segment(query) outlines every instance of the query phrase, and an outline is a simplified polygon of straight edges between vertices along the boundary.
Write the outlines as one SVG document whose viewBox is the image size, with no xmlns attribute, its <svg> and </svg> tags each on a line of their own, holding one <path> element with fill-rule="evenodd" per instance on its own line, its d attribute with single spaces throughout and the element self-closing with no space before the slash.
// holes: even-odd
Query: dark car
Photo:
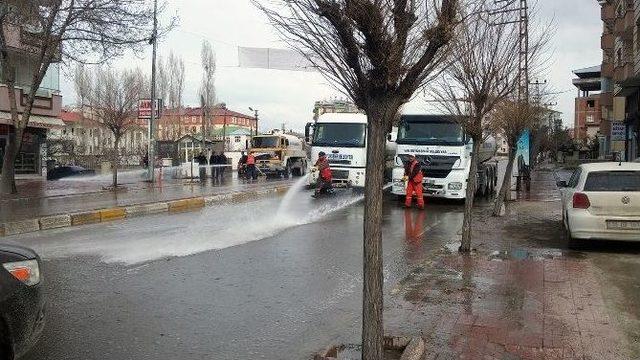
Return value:
<svg viewBox="0 0 640 360">
<path fill-rule="evenodd" d="M 0 360 L 13 360 L 24 354 L 38 339 L 44 324 L 44 300 L 41 270 L 41 260 L 35 252 L 26 248 L 4 244 L 0 244 Z"/>
<path fill-rule="evenodd" d="M 94 175 L 96 171 L 79 166 L 62 166 L 51 169 L 47 173 L 47 180 L 56 180 L 67 177 L 75 176 L 79 176 Z"/>
</svg>

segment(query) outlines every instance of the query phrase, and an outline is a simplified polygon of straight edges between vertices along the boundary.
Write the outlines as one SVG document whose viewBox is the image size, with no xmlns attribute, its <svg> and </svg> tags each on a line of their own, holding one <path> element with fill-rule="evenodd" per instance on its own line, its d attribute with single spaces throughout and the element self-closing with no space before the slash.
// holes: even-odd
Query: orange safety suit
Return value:
<svg viewBox="0 0 640 360">
<path fill-rule="evenodd" d="M 412 204 L 412 198 L 414 193 L 416 194 L 418 207 L 422 209 L 424 208 L 423 187 L 422 180 L 423 182 L 423 177 L 422 170 L 420 164 L 417 160 L 414 160 L 405 165 L 405 175 L 408 179 L 407 183 L 406 192 L 405 206 L 410 207 Z"/>
</svg>

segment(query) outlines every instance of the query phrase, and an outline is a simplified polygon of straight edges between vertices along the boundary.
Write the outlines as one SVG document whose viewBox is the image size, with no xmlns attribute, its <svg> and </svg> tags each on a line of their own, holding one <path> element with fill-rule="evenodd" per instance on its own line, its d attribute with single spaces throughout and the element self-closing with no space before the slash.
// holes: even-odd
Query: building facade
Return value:
<svg viewBox="0 0 640 360">
<path fill-rule="evenodd" d="M 314 120 L 317 120 L 319 116 L 325 113 L 357 113 L 362 112 L 356 105 L 349 101 L 341 99 L 337 99 L 333 100 L 315 101 L 313 112 L 314 116 Z"/>
<path fill-rule="evenodd" d="M 46 143 L 47 131 L 64 125 L 61 119 L 59 118 L 62 104 L 62 97 L 59 90 L 59 63 L 52 63 L 49 67 L 43 80 L 36 92 L 34 103 L 28 126 L 24 132 L 22 146 L 15 163 L 16 174 L 31 174 L 42 175 L 46 167 Z M 37 66 L 37 54 L 30 37 L 30 33 L 26 27 L 18 25 L 5 24 L 4 34 L 6 38 L 8 51 L 12 52 L 17 60 L 15 69 L 16 105 L 19 116 L 22 116 L 26 106 L 26 97 L 31 88 L 34 71 Z M 0 84 L 0 162 L 4 155 L 6 145 L 15 132 L 11 116 L 11 111 L 9 97 L 9 90 L 6 84 Z M 0 73 L 7 70 L 0 68 Z"/>
<path fill-rule="evenodd" d="M 159 140 L 176 140 L 185 135 L 190 135 L 201 134 L 203 131 L 203 110 L 199 107 L 194 108 L 189 107 L 180 109 L 165 109 L 162 114 L 158 122 L 157 132 Z M 222 140 L 224 132 L 230 133 L 238 129 L 245 129 L 254 132 L 257 125 L 257 119 L 253 116 L 244 114 L 227 109 L 225 106 L 216 106 L 211 110 L 211 114 L 205 120 L 206 133 L 208 137 L 214 137 L 214 140 Z"/>
<path fill-rule="evenodd" d="M 639 93 L 640 81 L 640 33 L 637 25 L 640 19 L 640 0 L 599 0 L 601 7 L 601 18 L 603 22 L 603 33 L 601 39 L 601 47 L 603 51 L 602 76 L 603 82 L 603 94 L 611 95 L 601 99 L 603 115 L 610 123 L 609 129 L 610 147 L 611 152 L 621 154 L 623 159 L 632 160 L 640 158 L 640 139 L 639 135 L 640 123 L 639 117 L 640 109 Z"/>
<path fill-rule="evenodd" d="M 114 149 L 114 134 L 97 120 L 89 120 L 89 116 L 85 116 L 78 110 L 62 110 L 60 116 L 65 126 L 50 130 L 48 142 L 48 157 L 60 164 L 77 164 L 92 168 L 97 168 L 99 162 L 107 160 Z M 118 151 L 123 165 L 138 165 L 147 151 L 148 137 L 147 122 L 135 120 L 127 129 L 120 142 Z"/>
<path fill-rule="evenodd" d="M 572 71 L 577 77 L 572 80 L 573 84 L 578 90 L 578 95 L 575 99 L 574 125 L 575 133 L 575 140 L 584 144 L 595 139 L 602 139 L 602 145 L 603 155 L 607 153 L 608 143 L 610 138 L 609 121 L 604 115 L 606 111 L 602 111 L 604 107 L 601 100 L 603 95 L 600 92 L 602 88 L 601 65 Z"/>
</svg>

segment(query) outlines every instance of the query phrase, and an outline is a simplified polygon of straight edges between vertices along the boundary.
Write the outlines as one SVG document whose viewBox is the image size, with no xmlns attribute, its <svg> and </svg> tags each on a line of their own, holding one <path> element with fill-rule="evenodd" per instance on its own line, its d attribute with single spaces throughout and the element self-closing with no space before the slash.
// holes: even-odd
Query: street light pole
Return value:
<svg viewBox="0 0 640 360">
<path fill-rule="evenodd" d="M 249 110 L 254 112 L 255 120 L 255 136 L 259 135 L 258 134 L 258 109 L 254 109 L 251 107 L 249 107 Z"/>
<path fill-rule="evenodd" d="M 154 0 L 154 8 L 153 33 L 151 38 L 152 48 L 152 60 L 151 83 L 151 104 L 150 108 L 151 112 L 149 123 L 148 138 L 149 137 L 148 148 L 149 181 L 153 183 L 155 180 L 154 172 L 155 160 L 155 139 L 154 141 L 155 133 L 155 118 L 156 104 L 155 100 L 156 94 L 156 63 L 157 41 L 157 0 Z"/>
</svg>

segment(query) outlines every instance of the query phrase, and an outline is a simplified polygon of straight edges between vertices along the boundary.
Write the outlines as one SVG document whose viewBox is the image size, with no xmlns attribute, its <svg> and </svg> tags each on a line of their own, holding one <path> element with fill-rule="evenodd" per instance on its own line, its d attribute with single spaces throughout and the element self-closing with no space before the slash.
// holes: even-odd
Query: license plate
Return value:
<svg viewBox="0 0 640 360">
<path fill-rule="evenodd" d="M 619 221 L 609 220 L 606 222 L 607 228 L 607 229 L 616 230 L 640 230 L 640 221 Z"/>
</svg>

